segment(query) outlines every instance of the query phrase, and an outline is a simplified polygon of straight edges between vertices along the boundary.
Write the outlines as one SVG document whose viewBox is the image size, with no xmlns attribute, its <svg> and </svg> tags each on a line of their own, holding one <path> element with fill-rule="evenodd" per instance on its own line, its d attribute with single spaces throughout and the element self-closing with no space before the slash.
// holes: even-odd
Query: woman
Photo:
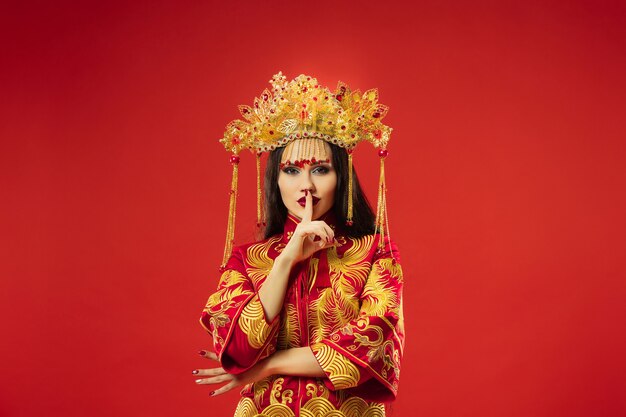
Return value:
<svg viewBox="0 0 626 417">
<path fill-rule="evenodd" d="M 396 245 L 376 227 L 377 221 L 361 189 L 347 150 L 327 140 L 301 136 L 271 151 L 268 159 L 265 178 L 266 224 L 264 240 L 234 247 L 225 266 L 216 292 L 210 296 L 200 322 L 213 336 L 215 352 L 201 351 L 202 356 L 218 362 L 217 367 L 192 371 L 199 377 L 195 383 L 214 386 L 211 395 L 215 396 L 242 385 L 241 397 L 234 416 L 294 416 L 298 415 L 313 416 L 384 416 L 384 404 L 396 397 L 404 338 L 402 307 L 402 274 Z"/>
</svg>

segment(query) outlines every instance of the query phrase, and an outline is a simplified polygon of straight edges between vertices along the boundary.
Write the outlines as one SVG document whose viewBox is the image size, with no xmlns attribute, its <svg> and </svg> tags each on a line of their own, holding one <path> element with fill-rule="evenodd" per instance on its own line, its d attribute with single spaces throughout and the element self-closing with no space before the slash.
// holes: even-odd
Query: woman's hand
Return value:
<svg viewBox="0 0 626 417">
<path fill-rule="evenodd" d="M 235 375 L 229 374 L 221 367 L 206 369 L 198 369 L 191 372 L 197 376 L 205 376 L 205 378 L 196 379 L 196 383 L 200 385 L 212 385 L 226 382 L 226 384 L 211 392 L 209 395 L 214 396 L 225 393 L 238 386 L 258 381 L 270 375 L 270 372 L 267 366 L 268 362 L 266 359 L 259 362 L 251 368 L 241 374 Z M 201 356 L 218 362 L 218 358 L 215 353 L 207 351 L 200 351 Z"/>
<path fill-rule="evenodd" d="M 315 252 L 329 247 L 334 245 L 334 232 L 326 222 L 322 221 L 312 221 L 313 206 L 311 193 L 305 189 L 305 207 L 304 214 L 300 223 L 296 226 L 293 235 L 283 250 L 280 256 L 294 264 L 308 258 Z M 315 241 L 316 237 L 320 239 Z"/>
</svg>

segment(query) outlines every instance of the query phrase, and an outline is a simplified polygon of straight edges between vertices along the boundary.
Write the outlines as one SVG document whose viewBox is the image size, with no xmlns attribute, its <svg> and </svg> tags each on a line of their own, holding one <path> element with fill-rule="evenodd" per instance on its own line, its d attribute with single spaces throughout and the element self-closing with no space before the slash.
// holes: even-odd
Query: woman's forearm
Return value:
<svg viewBox="0 0 626 417">
<path fill-rule="evenodd" d="M 300 347 L 283 350 L 279 350 L 267 359 L 268 363 L 266 364 L 268 373 L 272 375 L 277 374 L 308 377 L 322 377 L 326 376 L 325 371 L 321 368 L 310 347 Z"/>
<path fill-rule="evenodd" d="M 260 301 L 263 306 L 267 320 L 271 322 L 280 312 L 283 306 L 289 275 L 294 262 L 284 258 L 279 255 L 275 260 L 272 268 L 268 276 L 259 290 L 258 294 Z"/>
</svg>

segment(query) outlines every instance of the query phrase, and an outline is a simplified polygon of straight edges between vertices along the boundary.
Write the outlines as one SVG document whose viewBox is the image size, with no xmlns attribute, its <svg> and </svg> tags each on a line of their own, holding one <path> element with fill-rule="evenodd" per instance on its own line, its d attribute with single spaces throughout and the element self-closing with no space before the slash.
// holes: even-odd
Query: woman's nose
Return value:
<svg viewBox="0 0 626 417">
<path fill-rule="evenodd" d="M 300 185 L 301 191 L 308 190 L 312 192 L 314 192 L 314 185 L 311 179 L 309 174 L 304 174 L 306 175 L 302 175 L 302 181 Z"/>
</svg>

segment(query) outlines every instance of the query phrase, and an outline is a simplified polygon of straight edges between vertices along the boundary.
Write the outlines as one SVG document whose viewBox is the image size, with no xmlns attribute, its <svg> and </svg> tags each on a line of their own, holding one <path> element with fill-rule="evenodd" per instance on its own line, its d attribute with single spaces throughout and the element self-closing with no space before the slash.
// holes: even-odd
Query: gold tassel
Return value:
<svg viewBox="0 0 626 417">
<path fill-rule="evenodd" d="M 378 194 L 376 221 L 376 232 L 379 233 L 378 251 L 383 252 L 385 244 L 385 233 L 390 243 L 390 236 L 388 216 L 386 196 L 385 166 L 384 161 L 389 152 L 385 149 L 381 149 L 378 153 L 380 158 L 380 172 Z M 394 265 L 396 263 L 390 244 L 389 249 Z"/>
<path fill-rule="evenodd" d="M 263 205 L 261 183 L 261 153 L 257 151 L 256 158 L 256 175 L 257 175 L 256 179 L 257 191 L 257 227 L 262 227 L 265 223 Z"/>
<path fill-rule="evenodd" d="M 231 255 L 234 242 L 235 225 L 236 217 L 236 205 L 238 182 L 238 170 L 239 156 L 235 154 L 230 157 L 230 161 L 233 166 L 232 179 L 230 192 L 229 209 L 227 229 L 225 246 L 221 270 L 225 269 L 227 263 Z"/>
<path fill-rule="evenodd" d="M 347 209 L 346 224 L 351 227 L 353 223 L 353 181 L 352 177 L 353 177 L 352 173 L 353 169 L 352 150 L 348 150 L 348 196 Z"/>
<path fill-rule="evenodd" d="M 384 213 L 386 204 L 385 203 L 386 196 L 385 189 L 384 159 L 381 155 L 380 160 L 379 181 L 377 202 L 376 223 L 376 233 L 380 234 L 379 243 L 379 250 L 382 250 L 384 246 L 385 222 L 385 215 Z"/>
</svg>

